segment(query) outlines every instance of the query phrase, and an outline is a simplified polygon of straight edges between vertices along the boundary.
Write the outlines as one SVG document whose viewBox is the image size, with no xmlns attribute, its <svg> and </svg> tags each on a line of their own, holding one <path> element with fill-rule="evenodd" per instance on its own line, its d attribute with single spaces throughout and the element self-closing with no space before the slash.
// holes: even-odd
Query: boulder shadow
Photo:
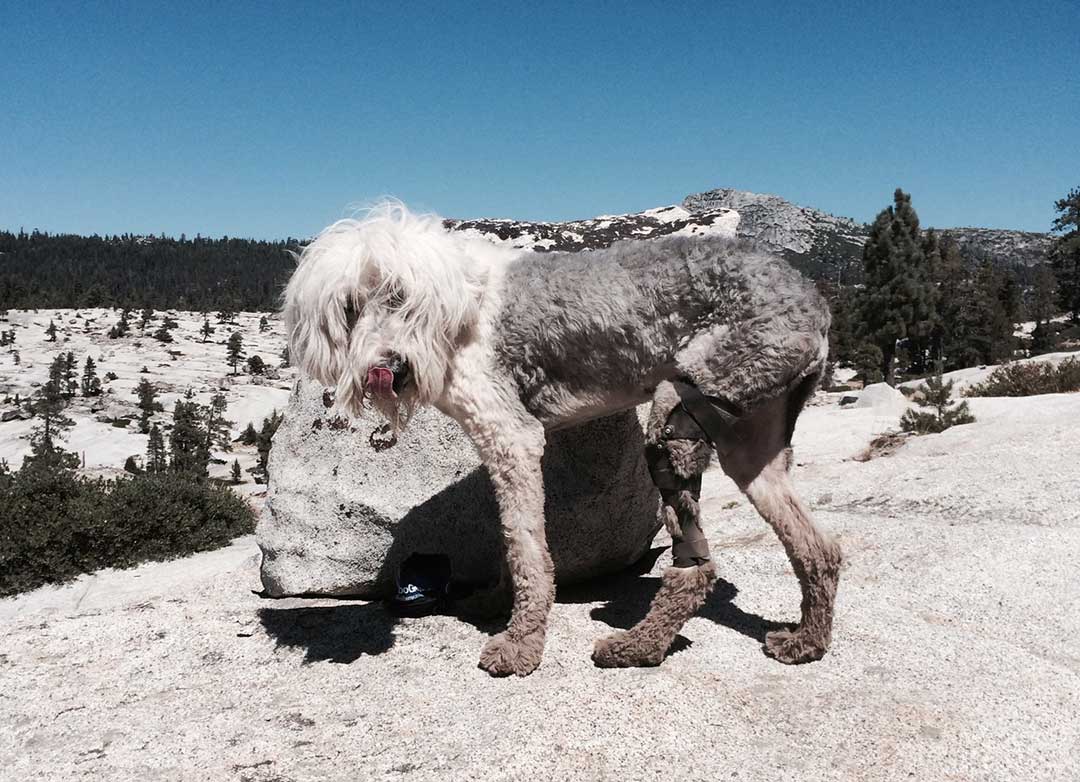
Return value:
<svg viewBox="0 0 1080 782">
<path fill-rule="evenodd" d="M 304 664 L 326 661 L 350 664 L 364 655 L 377 655 L 389 650 L 394 644 L 394 628 L 398 619 L 377 603 L 346 603 L 333 606 L 278 608 L 263 608 L 258 610 L 258 617 L 267 634 L 275 639 L 278 647 L 301 648 L 305 650 Z"/>
</svg>

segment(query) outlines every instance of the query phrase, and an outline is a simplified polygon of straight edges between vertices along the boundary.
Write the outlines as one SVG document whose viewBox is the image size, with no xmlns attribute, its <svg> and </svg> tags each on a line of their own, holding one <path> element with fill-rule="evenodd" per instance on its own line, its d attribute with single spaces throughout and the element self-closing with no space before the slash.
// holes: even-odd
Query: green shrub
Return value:
<svg viewBox="0 0 1080 782">
<path fill-rule="evenodd" d="M 918 387 L 917 391 L 921 396 L 917 403 L 927 410 L 906 410 L 900 420 L 901 429 L 906 432 L 913 432 L 917 434 L 928 434 L 942 432 L 953 426 L 975 422 L 975 418 L 970 412 L 967 402 L 962 401 L 954 405 L 951 401 L 952 381 L 945 381 L 938 375 L 929 378 Z"/>
<path fill-rule="evenodd" d="M 1046 362 L 1032 362 L 1007 364 L 998 368 L 982 383 L 974 385 L 967 390 L 966 395 L 972 397 L 1026 396 L 1053 393 L 1062 393 L 1080 391 L 1080 360 L 1072 357 L 1056 365 Z"/>
<path fill-rule="evenodd" d="M 171 473 L 145 474 L 113 481 L 78 477 L 70 470 L 30 466 L 16 473 L 0 472 L 0 597 L 52 582 L 61 582 L 104 567 L 128 567 L 141 561 L 165 559 L 223 546 L 233 538 L 253 531 L 255 517 L 246 502 L 227 489 Z"/>
</svg>

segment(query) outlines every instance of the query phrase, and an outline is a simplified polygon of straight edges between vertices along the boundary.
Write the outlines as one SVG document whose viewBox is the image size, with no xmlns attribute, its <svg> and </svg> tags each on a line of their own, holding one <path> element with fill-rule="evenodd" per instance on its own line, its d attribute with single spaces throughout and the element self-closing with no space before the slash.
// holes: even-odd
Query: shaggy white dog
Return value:
<svg viewBox="0 0 1080 782">
<path fill-rule="evenodd" d="M 446 230 L 438 216 L 414 214 L 397 202 L 379 205 L 361 218 L 335 222 L 305 248 L 285 292 L 284 312 L 291 355 L 302 371 L 334 390 L 337 404 L 353 414 L 373 405 L 396 427 L 404 426 L 416 405 L 432 405 L 457 421 L 472 440 L 491 476 L 499 504 L 514 602 L 509 628 L 486 643 L 480 665 L 494 675 L 527 674 L 540 663 L 555 584 L 544 532 L 544 492 L 540 467 L 546 432 L 655 400 L 647 440 L 653 477 L 661 491 L 675 559 L 646 618 L 638 626 L 598 641 L 593 658 L 604 666 L 659 664 L 683 622 L 700 606 L 716 576 L 698 518 L 699 481 L 712 453 L 781 537 L 803 589 L 803 617 L 798 627 L 769 634 L 765 650 L 785 663 L 820 658 L 829 644 L 840 553 L 834 541 L 817 529 L 790 486 L 788 446 L 795 420 L 825 363 L 829 317 L 821 297 L 787 265 L 744 244 L 725 240 L 681 238 L 619 243 L 606 250 L 578 254 L 526 252 Z"/>
</svg>

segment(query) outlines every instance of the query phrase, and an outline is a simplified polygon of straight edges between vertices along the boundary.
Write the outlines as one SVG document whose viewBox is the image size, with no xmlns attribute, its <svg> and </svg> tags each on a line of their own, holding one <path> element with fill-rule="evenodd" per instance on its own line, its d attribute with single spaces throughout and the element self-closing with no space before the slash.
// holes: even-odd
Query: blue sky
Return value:
<svg viewBox="0 0 1080 782">
<path fill-rule="evenodd" d="M 1054 201 L 1080 182 L 1080 7 L 1077 3 L 830 3 L 825 11 L 804 3 L 467 3 L 80 3 L 0 2 L 0 228 L 92 233 L 122 232 L 276 237 L 309 235 L 357 204 L 388 194 L 447 216 L 561 219 L 638 210 L 675 202 L 690 193 L 723 186 L 769 193 L 835 213 L 869 221 L 899 185 L 910 192 L 924 225 L 1049 229 Z"/>
</svg>

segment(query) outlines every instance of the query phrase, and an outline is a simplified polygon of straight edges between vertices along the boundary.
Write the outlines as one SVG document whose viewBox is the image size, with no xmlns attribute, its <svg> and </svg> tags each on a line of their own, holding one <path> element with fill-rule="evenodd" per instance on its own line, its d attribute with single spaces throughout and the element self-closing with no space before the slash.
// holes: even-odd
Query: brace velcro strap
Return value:
<svg viewBox="0 0 1080 782">
<path fill-rule="evenodd" d="M 689 414 L 705 433 L 715 447 L 739 438 L 733 428 L 738 419 L 738 408 L 733 404 L 717 398 L 706 397 L 696 386 L 680 383 L 675 386 L 680 398 L 682 408 Z"/>
<path fill-rule="evenodd" d="M 707 538 L 701 537 L 692 540 L 680 539 L 673 541 L 672 550 L 673 564 L 678 567 L 687 567 L 700 564 L 711 559 Z"/>
</svg>

